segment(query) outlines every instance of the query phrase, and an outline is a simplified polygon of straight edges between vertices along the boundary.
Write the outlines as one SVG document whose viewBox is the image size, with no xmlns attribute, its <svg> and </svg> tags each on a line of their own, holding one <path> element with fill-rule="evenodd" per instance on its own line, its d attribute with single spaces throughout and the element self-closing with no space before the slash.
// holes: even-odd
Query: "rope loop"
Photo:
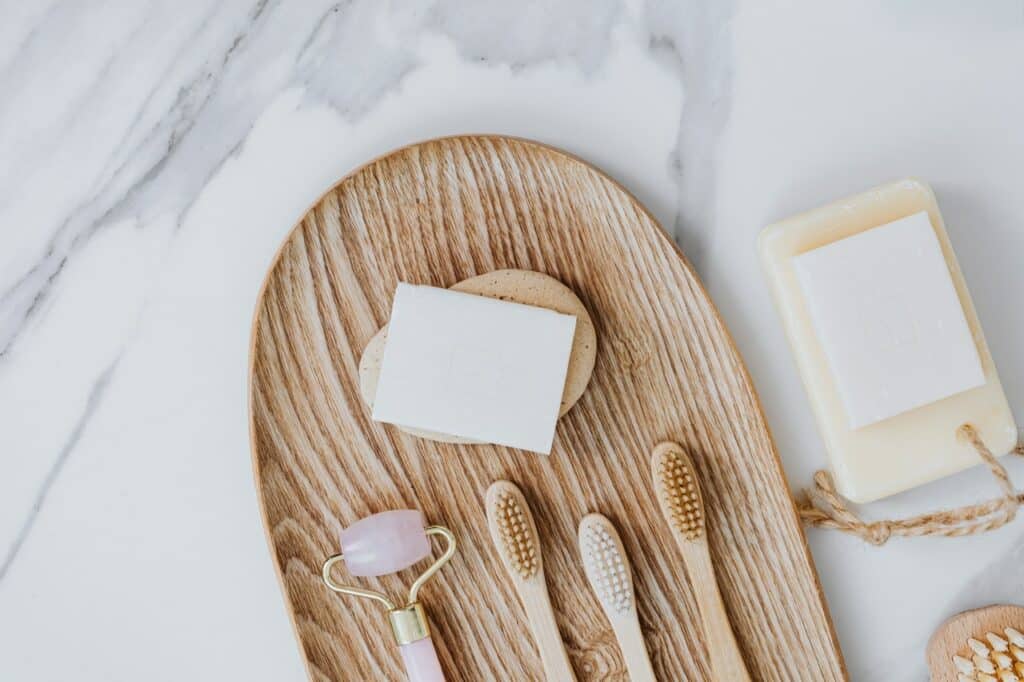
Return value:
<svg viewBox="0 0 1024 682">
<path fill-rule="evenodd" d="M 936 536 L 957 537 L 976 534 L 996 529 L 1013 521 L 1024 502 L 1024 493 L 1016 491 L 1005 468 L 992 453 L 973 426 L 964 423 L 956 433 L 972 446 L 991 471 L 1000 489 L 1001 495 L 988 501 L 962 507 L 923 514 L 904 519 L 868 521 L 863 520 L 837 491 L 831 473 L 818 470 L 813 477 L 813 485 L 804 491 L 797 503 L 798 512 L 805 523 L 813 527 L 836 529 L 859 537 L 872 545 L 882 546 L 893 536 Z M 1019 443 L 1012 452 L 1024 456 L 1024 443 Z"/>
</svg>

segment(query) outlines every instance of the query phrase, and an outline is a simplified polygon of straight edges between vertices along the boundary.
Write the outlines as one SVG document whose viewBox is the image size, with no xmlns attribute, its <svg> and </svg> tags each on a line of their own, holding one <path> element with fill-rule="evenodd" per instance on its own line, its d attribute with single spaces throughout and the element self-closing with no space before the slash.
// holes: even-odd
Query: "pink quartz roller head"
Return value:
<svg viewBox="0 0 1024 682">
<path fill-rule="evenodd" d="M 340 533 L 342 552 L 327 559 L 323 566 L 322 579 L 334 592 L 377 600 L 387 608 L 389 618 L 410 682 L 444 682 L 444 677 L 430 633 L 428 621 L 418 598 L 419 589 L 455 554 L 456 544 L 454 533 L 442 526 L 426 526 L 422 512 L 414 510 L 397 510 L 379 513 L 357 521 Z M 358 577 L 379 576 L 403 570 L 431 555 L 430 536 L 442 536 L 448 542 L 445 551 L 412 583 L 405 606 L 398 606 L 386 595 L 377 591 L 337 583 L 332 574 L 335 565 L 343 562 L 350 575 Z"/>
<path fill-rule="evenodd" d="M 341 547 L 347 569 L 351 575 L 359 577 L 376 576 L 394 573 L 406 568 L 427 557 L 431 552 L 430 542 L 425 530 L 425 522 L 422 512 L 415 510 L 396 510 L 379 513 L 359 520 L 340 533 Z"/>
</svg>

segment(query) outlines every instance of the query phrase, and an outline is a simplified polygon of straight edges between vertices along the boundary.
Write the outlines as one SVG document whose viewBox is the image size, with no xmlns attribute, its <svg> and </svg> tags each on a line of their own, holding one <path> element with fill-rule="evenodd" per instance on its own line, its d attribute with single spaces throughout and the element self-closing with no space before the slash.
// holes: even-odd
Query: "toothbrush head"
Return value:
<svg viewBox="0 0 1024 682">
<path fill-rule="evenodd" d="M 657 446 L 652 455 L 651 467 L 656 491 L 662 512 L 674 532 L 682 539 L 689 541 L 699 540 L 704 536 L 705 521 L 702 497 L 692 460 L 682 447 L 678 443 L 666 442 Z"/>
<path fill-rule="evenodd" d="M 523 581 L 531 580 L 542 572 L 542 559 L 540 554 L 538 533 L 530 510 L 520 489 L 509 481 L 497 481 L 491 485 L 487 492 L 485 505 L 492 538 L 508 571 Z"/>
<path fill-rule="evenodd" d="M 615 528 L 607 518 L 599 514 L 590 514 L 580 522 L 578 534 L 580 550 L 587 578 L 609 619 L 629 613 L 634 607 L 634 593 L 630 566 L 620 538 Z"/>
</svg>

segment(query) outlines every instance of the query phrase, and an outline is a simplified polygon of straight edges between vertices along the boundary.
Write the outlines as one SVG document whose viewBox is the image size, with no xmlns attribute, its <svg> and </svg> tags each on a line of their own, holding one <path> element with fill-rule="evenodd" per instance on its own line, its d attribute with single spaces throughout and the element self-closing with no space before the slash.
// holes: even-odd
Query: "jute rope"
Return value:
<svg viewBox="0 0 1024 682">
<path fill-rule="evenodd" d="M 898 520 L 865 521 L 850 509 L 847 501 L 837 493 L 832 476 L 826 471 L 815 472 L 813 486 L 807 489 L 797 503 L 799 513 L 804 522 L 815 527 L 837 529 L 857 536 L 874 545 L 883 545 L 893 536 L 916 536 L 935 535 L 953 537 L 977 534 L 996 529 L 1014 520 L 1018 510 L 1024 503 L 1024 492 L 1018 492 L 1014 487 L 1005 468 L 992 453 L 972 426 L 965 424 L 958 431 L 958 435 L 970 443 L 993 474 L 1002 493 L 999 497 L 977 504 L 929 513 Z M 1024 456 L 1024 443 L 1019 443 L 1012 452 Z"/>
</svg>

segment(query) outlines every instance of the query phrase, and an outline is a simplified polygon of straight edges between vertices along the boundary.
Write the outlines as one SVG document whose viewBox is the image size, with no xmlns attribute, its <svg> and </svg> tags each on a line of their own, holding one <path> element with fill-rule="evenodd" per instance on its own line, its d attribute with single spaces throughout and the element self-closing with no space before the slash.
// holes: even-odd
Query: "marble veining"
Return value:
<svg viewBox="0 0 1024 682">
<path fill-rule="evenodd" d="M 721 133 L 729 118 L 729 97 L 731 85 L 731 38 L 729 19 L 733 11 L 733 1 L 712 3 L 683 3 L 667 1 L 652 4 L 646 20 L 652 54 L 685 85 L 685 105 L 681 110 L 677 137 L 669 162 L 678 190 L 679 207 L 671 227 L 679 243 L 692 262 L 699 263 L 706 247 L 706 226 L 714 221 L 715 177 L 714 168 L 716 149 Z"/>
<path fill-rule="evenodd" d="M 757 230 L 765 223 L 901 175 L 918 175 L 934 184 L 1012 404 L 1024 414 L 1024 321 L 1006 310 L 1007 292 L 1021 291 L 1024 199 L 1019 191 L 1024 95 L 1024 1 L 996 0 L 981 7 L 919 0 L 895 4 L 668 0 L 304 2 L 0 2 L 0 516 L 0 679 L 303 679 L 263 538 L 249 471 L 245 384 L 249 320 L 260 283 L 276 247 L 306 206 L 328 185 L 360 163 L 401 144 L 441 134 L 493 132 L 536 138 L 582 155 L 627 184 L 673 234 L 706 282 L 749 365 L 794 487 L 821 465 L 820 443 L 753 254 Z M 958 609 L 1024 598 L 1019 567 L 1024 528 L 1017 524 L 979 539 L 895 542 L 879 550 L 833 534 L 811 532 L 811 544 L 853 679 L 923 680 L 923 645 L 934 626 Z M 984 471 L 975 470 L 868 508 L 870 515 L 898 515 L 978 499 L 995 490 Z M 1024 466 L 1014 462 L 1011 473 L 1024 482 Z"/>
<path fill-rule="evenodd" d="M 19 528 L 0 566 L 0 581 L 5 577 L 10 567 L 17 557 L 19 549 L 25 541 L 37 516 L 42 508 L 53 485 L 59 476 L 68 457 L 75 447 L 88 422 L 102 398 L 107 385 L 117 366 L 116 360 L 103 371 L 96 380 L 90 390 L 83 411 L 57 455 L 36 492 L 34 500 Z"/>
</svg>

